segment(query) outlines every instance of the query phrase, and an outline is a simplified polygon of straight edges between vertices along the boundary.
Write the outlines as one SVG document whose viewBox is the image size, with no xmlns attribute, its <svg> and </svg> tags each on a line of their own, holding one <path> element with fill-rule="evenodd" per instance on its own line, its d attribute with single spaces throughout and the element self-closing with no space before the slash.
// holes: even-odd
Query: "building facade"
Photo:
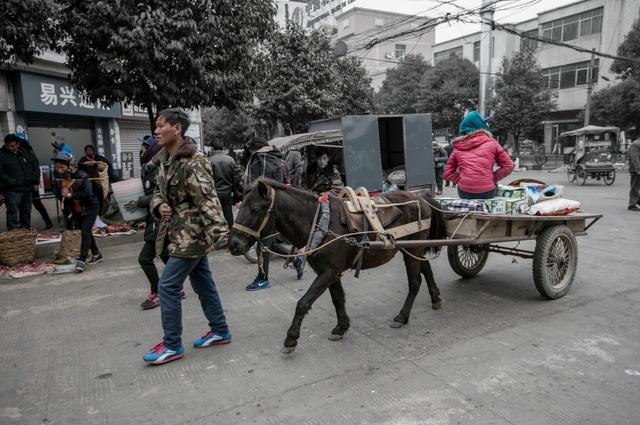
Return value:
<svg viewBox="0 0 640 425">
<path fill-rule="evenodd" d="M 491 51 L 491 73 L 499 72 L 502 58 L 522 49 L 533 51 L 550 88 L 557 96 L 557 110 L 550 112 L 543 124 L 545 150 L 551 153 L 561 132 L 581 127 L 583 123 L 579 116 L 584 110 L 587 98 L 588 76 L 591 54 L 577 51 L 569 48 L 536 41 L 495 29 L 489 34 L 479 32 L 442 43 L 433 46 L 432 63 L 436 63 L 452 54 L 468 59 L 479 66 L 480 45 L 489 44 Z M 640 14 L 640 6 L 637 0 L 584 0 L 539 13 L 536 18 L 510 25 L 525 35 L 536 35 L 591 50 L 615 55 L 618 47 Z M 594 92 L 615 83 L 616 76 L 609 71 L 613 60 L 595 56 L 592 78 Z M 490 43 L 482 43 L 482 38 L 491 36 Z"/>
<path fill-rule="evenodd" d="M 26 131 L 41 165 L 49 165 L 53 150 L 51 143 L 63 142 L 71 146 L 76 160 L 84 155 L 84 146 L 91 145 L 101 154 L 110 160 L 124 179 L 140 176 L 139 152 L 140 144 L 138 139 L 152 132 L 147 112 L 124 104 L 108 105 L 90 102 L 68 80 L 69 71 L 65 64 L 65 56 L 52 52 L 45 52 L 31 65 L 18 64 L 0 69 L 0 131 L 2 135 L 18 131 Z M 201 144 L 200 111 L 191 111 L 192 124 L 188 134 Z"/>
</svg>

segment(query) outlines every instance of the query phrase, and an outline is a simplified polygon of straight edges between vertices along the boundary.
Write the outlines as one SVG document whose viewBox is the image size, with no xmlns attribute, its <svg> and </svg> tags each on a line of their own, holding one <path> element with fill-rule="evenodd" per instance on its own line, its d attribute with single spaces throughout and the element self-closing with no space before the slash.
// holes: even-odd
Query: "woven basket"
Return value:
<svg viewBox="0 0 640 425">
<path fill-rule="evenodd" d="M 62 234 L 59 251 L 57 253 L 54 259 L 54 264 L 69 264 L 75 261 L 80 256 L 81 240 L 81 230 L 64 230 Z"/>
<path fill-rule="evenodd" d="M 108 171 L 105 169 L 104 171 L 100 171 L 99 174 L 99 182 L 103 189 L 103 199 L 106 199 L 108 195 L 110 189 L 109 184 L 109 178 Z"/>
<path fill-rule="evenodd" d="M 32 229 L 16 229 L 9 232 L 0 234 L 0 263 L 8 266 L 12 266 L 20 264 L 33 263 L 36 253 L 36 244 L 37 232 Z"/>
</svg>

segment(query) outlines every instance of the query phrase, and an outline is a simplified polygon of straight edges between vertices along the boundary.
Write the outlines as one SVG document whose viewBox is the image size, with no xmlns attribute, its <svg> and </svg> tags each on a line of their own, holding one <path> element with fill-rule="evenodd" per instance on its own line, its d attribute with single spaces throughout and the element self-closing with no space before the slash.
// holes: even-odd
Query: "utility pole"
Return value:
<svg viewBox="0 0 640 425">
<path fill-rule="evenodd" d="M 590 119 L 591 99 L 593 88 L 593 70 L 595 66 L 595 53 L 594 55 L 595 48 L 593 48 L 592 51 L 590 63 L 587 73 L 587 95 L 585 107 L 584 126 L 589 125 Z"/>
<path fill-rule="evenodd" d="M 480 50 L 480 65 L 479 88 L 479 113 L 484 117 L 487 115 L 486 106 L 487 99 L 489 95 L 489 84 L 491 76 L 492 25 L 494 14 L 494 6 L 495 0 L 483 0 L 481 12 L 482 28 Z"/>
</svg>

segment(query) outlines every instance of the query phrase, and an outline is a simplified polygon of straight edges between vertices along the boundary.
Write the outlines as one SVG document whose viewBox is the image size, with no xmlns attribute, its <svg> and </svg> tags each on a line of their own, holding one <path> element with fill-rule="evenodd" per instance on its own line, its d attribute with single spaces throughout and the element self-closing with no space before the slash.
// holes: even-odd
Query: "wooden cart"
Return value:
<svg viewBox="0 0 640 425">
<path fill-rule="evenodd" d="M 578 258 L 577 236 L 587 235 L 587 230 L 603 215 L 580 213 L 564 216 L 495 215 L 480 213 L 451 213 L 448 223 L 449 240 L 399 240 L 394 242 L 396 248 L 447 246 L 447 256 L 452 269 L 459 275 L 466 278 L 474 276 L 480 272 L 486 263 L 490 252 L 516 256 L 533 260 L 533 279 L 536 287 L 540 294 L 550 299 L 556 299 L 565 295 L 572 285 L 577 268 Z M 498 244 L 506 242 L 515 242 L 535 239 L 536 245 L 533 251 L 502 246 Z M 384 249 L 384 242 L 373 241 L 366 243 L 370 249 Z"/>
</svg>

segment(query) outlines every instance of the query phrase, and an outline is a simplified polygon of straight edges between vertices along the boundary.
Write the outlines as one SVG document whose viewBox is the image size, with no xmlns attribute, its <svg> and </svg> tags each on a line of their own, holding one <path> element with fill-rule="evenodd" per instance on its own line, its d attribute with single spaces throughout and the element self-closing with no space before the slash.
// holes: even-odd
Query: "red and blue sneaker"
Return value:
<svg viewBox="0 0 640 425">
<path fill-rule="evenodd" d="M 143 356 L 143 360 L 148 363 L 154 365 L 159 365 L 171 362 L 179 359 L 184 356 L 184 349 L 182 345 L 175 350 L 172 350 L 166 347 L 165 347 L 163 343 L 159 343 Z"/>
<path fill-rule="evenodd" d="M 210 346 L 227 344 L 231 342 L 231 334 L 228 332 L 223 334 L 212 331 L 209 331 L 199 339 L 195 340 L 193 344 L 194 348 L 201 348 L 210 347 Z"/>
</svg>

